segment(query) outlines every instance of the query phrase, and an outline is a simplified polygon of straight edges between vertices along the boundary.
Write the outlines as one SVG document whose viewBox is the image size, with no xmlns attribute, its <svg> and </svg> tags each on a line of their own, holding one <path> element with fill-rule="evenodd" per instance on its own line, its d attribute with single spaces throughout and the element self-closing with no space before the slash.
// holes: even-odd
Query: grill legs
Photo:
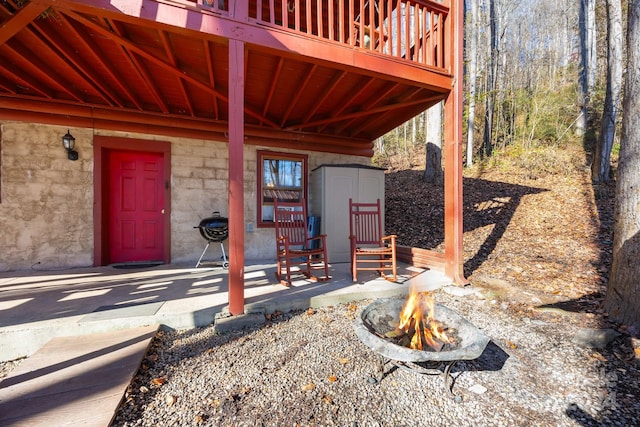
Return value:
<svg viewBox="0 0 640 427">
<path fill-rule="evenodd" d="M 220 242 L 221 249 L 223 257 L 223 263 L 222 265 L 224 269 L 228 269 L 229 265 L 224 248 L 223 242 Z M 212 242 L 208 241 L 201 255 L 196 264 L 195 268 L 198 268 L 207 250 Z"/>
</svg>

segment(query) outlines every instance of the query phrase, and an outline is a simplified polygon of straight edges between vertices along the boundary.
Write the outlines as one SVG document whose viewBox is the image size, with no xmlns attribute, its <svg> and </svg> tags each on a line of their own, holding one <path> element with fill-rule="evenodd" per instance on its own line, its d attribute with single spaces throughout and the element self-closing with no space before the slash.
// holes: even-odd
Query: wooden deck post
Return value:
<svg viewBox="0 0 640 427">
<path fill-rule="evenodd" d="M 244 310 L 244 161 L 243 157 L 244 139 L 244 59 L 244 42 L 229 39 L 229 124 L 228 167 L 229 171 L 228 182 L 229 216 L 229 268 L 228 272 L 229 300 L 229 312 L 233 315 L 243 314 Z"/>
<path fill-rule="evenodd" d="M 468 283 L 463 271 L 464 256 L 463 247 L 463 214 L 462 137 L 463 73 L 463 27 L 464 9 L 462 0 L 451 1 L 451 15 L 452 23 L 450 55 L 454 80 L 454 85 L 447 98 L 445 104 L 445 183 L 444 187 L 445 211 L 445 274 L 453 280 L 455 284 L 463 285 Z"/>
</svg>

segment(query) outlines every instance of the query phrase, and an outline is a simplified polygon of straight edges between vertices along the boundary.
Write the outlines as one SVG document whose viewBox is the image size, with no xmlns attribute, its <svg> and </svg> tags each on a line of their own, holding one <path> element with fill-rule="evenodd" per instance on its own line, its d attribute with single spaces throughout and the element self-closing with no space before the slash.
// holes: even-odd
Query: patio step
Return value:
<svg viewBox="0 0 640 427">
<path fill-rule="evenodd" d="M 5 426 L 109 426 L 126 391 L 159 327 L 154 325 L 80 336 L 54 337 L 35 353 L 25 360 L 0 382 L 0 425 Z"/>
<path fill-rule="evenodd" d="M 81 336 L 144 326 L 152 324 L 160 324 L 172 329 L 184 329 L 207 326 L 212 323 L 215 316 L 220 310 L 218 308 L 202 309 L 197 312 L 189 311 L 173 311 L 169 313 L 156 313 L 165 302 L 161 302 L 142 304 L 134 306 L 109 306 L 99 307 L 95 311 L 82 315 L 69 318 L 64 317 L 33 322 L 0 327 L 0 361 L 8 361 L 31 355 L 53 338 L 63 336 Z"/>
</svg>

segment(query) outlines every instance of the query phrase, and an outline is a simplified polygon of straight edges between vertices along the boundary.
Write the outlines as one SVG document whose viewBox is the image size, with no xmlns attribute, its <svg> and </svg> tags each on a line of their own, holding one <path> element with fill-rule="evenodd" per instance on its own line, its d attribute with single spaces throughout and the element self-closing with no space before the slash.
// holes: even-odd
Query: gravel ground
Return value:
<svg viewBox="0 0 640 427">
<path fill-rule="evenodd" d="M 265 327 L 218 335 L 212 327 L 191 331 L 164 332 L 157 336 L 113 422 L 118 426 L 412 426 L 640 426 L 639 361 L 630 337 L 621 335 L 602 350 L 578 346 L 572 341 L 580 326 L 597 323 L 595 318 L 558 310 L 535 310 L 520 301 L 492 298 L 493 292 L 484 291 L 462 296 L 440 290 L 435 293 L 435 301 L 459 312 L 492 339 L 483 354 L 475 361 L 460 361 L 453 368 L 453 394 L 446 389 L 443 375 L 416 374 L 386 363 L 380 374 L 380 357 L 357 338 L 353 327 L 354 319 L 371 300 L 301 312 L 279 313 L 268 317 Z"/>
</svg>

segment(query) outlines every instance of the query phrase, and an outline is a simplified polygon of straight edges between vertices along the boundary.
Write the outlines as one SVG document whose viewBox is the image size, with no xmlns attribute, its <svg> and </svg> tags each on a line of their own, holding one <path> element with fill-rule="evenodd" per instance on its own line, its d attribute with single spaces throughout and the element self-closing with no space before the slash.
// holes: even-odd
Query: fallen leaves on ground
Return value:
<svg viewBox="0 0 640 427">
<path fill-rule="evenodd" d="M 166 383 L 167 381 L 167 379 L 162 377 L 157 377 L 159 378 L 154 378 L 151 380 L 151 384 L 155 386 L 160 386 Z"/>
<path fill-rule="evenodd" d="M 497 283 L 506 283 L 521 295 L 530 294 L 529 301 L 551 298 L 573 301 L 577 311 L 594 313 L 598 309 L 603 297 L 611 260 L 611 247 L 613 223 L 613 201 L 615 183 L 593 187 L 590 181 L 589 169 L 579 146 L 558 149 L 557 155 L 566 159 L 566 168 L 560 173 L 539 173 L 514 164 L 508 169 L 476 167 L 464 170 L 463 193 L 463 221 L 464 273 L 471 283 L 483 287 L 492 287 Z M 442 186 L 425 182 L 422 178 L 424 165 L 420 164 L 415 169 L 403 170 L 388 169 L 385 181 L 385 224 L 387 233 L 396 234 L 400 245 L 427 249 L 444 252 L 444 191 Z"/>
</svg>

